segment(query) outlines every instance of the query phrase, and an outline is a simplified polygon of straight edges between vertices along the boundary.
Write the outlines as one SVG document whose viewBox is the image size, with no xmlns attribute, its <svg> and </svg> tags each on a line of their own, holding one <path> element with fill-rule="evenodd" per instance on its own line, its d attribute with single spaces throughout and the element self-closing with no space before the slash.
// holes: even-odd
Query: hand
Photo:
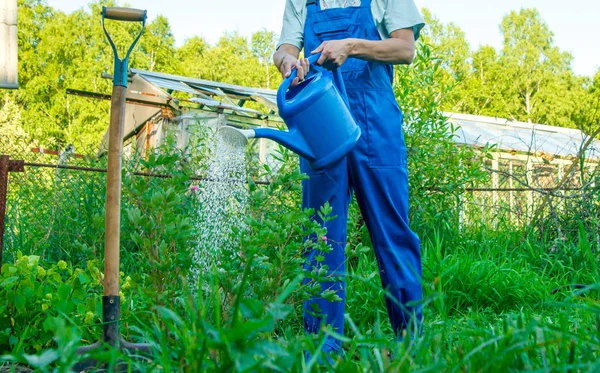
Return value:
<svg viewBox="0 0 600 373">
<path fill-rule="evenodd" d="M 297 75 L 292 82 L 291 86 L 296 86 L 299 82 L 303 81 L 310 68 L 309 65 L 308 59 L 306 58 L 299 60 L 291 55 L 284 56 L 284 58 L 280 66 L 280 72 L 284 79 L 290 76 L 292 69 L 296 67 Z"/>
<path fill-rule="evenodd" d="M 331 70 L 339 68 L 346 60 L 349 57 L 352 47 L 350 39 L 344 39 L 338 40 L 325 41 L 310 54 L 316 54 L 321 52 L 321 55 L 316 64 L 322 66 L 327 69 Z"/>
</svg>

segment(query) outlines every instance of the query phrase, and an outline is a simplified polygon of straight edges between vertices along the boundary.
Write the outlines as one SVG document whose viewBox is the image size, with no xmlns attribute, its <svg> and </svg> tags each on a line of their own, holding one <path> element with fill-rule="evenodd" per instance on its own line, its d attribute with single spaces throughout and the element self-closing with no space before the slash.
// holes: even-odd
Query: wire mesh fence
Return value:
<svg viewBox="0 0 600 373">
<path fill-rule="evenodd" d="M 87 154 L 76 153 L 70 146 L 60 150 L 47 150 L 24 142 L 18 143 L 0 140 L 0 153 L 23 162 L 23 172 L 10 172 L 6 186 L 6 202 L 4 240 L 4 260 L 10 260 L 19 251 L 42 256 L 44 260 L 57 261 L 61 259 L 80 260 L 98 257 L 103 249 L 106 158 L 97 156 L 94 151 Z M 451 209 L 459 226 L 491 225 L 505 229 L 535 223 L 540 230 L 558 239 L 577 234 L 582 229 L 587 232 L 595 233 L 600 217 L 600 201 L 596 169 L 582 169 L 575 167 L 561 175 L 549 176 L 547 171 L 528 170 L 518 165 L 505 164 L 497 169 L 489 168 L 492 175 L 490 184 L 456 191 L 456 203 L 452 206 L 442 206 L 438 209 Z M 140 156 L 134 152 L 123 163 L 123 176 L 166 180 L 183 167 L 190 183 L 205 181 L 211 176 L 198 167 L 182 161 L 171 168 L 168 164 L 148 169 L 148 155 Z M 286 161 L 273 156 L 267 162 L 258 158 L 253 150 L 249 149 L 247 176 L 259 184 L 267 184 L 279 172 Z M 123 211 L 133 203 L 124 184 Z M 123 215 L 123 239 L 127 240 L 130 228 Z M 432 194 L 438 193 L 434 187 L 425 192 Z M 191 215 L 198 206 L 189 206 Z"/>
<path fill-rule="evenodd" d="M 107 159 L 96 155 L 93 151 L 85 154 L 75 153 L 72 146 L 59 150 L 51 150 L 33 146 L 29 144 L 4 141 L 0 140 L 0 154 L 11 160 L 19 160 L 24 172 L 10 172 L 4 184 L 7 190 L 4 232 L 4 259 L 9 260 L 19 251 L 33 255 L 38 255 L 48 261 L 90 259 L 102 254 L 103 244 Z M 177 172 L 185 172 L 184 181 L 191 186 L 212 178 L 202 167 L 187 165 L 178 154 L 164 155 L 164 160 L 157 160 L 150 166 L 152 155 L 140 156 L 135 152 L 123 158 L 123 212 L 133 204 L 132 197 L 127 191 L 134 178 L 152 178 L 155 185 L 166 184 L 168 179 L 180 176 Z M 260 167 L 254 162 L 248 164 L 247 174 L 258 184 L 268 184 L 270 176 L 275 175 L 280 166 L 275 162 L 269 167 Z M 122 216 L 123 227 L 122 236 L 126 241 L 129 233 L 126 216 Z M 229 180 L 234 184 L 245 180 Z M 164 161 L 165 165 L 155 165 Z"/>
</svg>

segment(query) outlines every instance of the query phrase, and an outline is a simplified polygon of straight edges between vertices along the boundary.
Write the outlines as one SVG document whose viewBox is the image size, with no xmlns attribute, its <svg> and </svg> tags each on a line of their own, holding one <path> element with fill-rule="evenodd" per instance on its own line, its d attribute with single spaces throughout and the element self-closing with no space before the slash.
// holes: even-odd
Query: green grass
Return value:
<svg viewBox="0 0 600 373">
<path fill-rule="evenodd" d="M 138 218 L 127 220 L 128 212 L 147 206 L 143 216 L 177 225 L 197 207 L 186 192 L 185 175 L 175 180 L 142 181 L 125 177 L 124 227 L 122 257 L 123 284 L 122 332 L 129 342 L 148 341 L 155 347 L 149 359 L 142 362 L 112 351 L 93 356 L 103 361 L 125 360 L 131 367 L 144 372 L 297 372 L 320 371 L 357 372 L 589 372 L 600 370 L 600 304 L 598 300 L 598 256 L 594 236 L 582 223 L 570 222 L 572 235 L 559 242 L 535 231 L 508 229 L 502 221 L 495 230 L 485 225 L 457 228 L 450 224 L 440 224 L 438 230 L 415 223 L 422 243 L 425 326 L 422 339 L 395 344 L 387 317 L 376 262 L 365 230 L 359 223 L 356 205 L 352 206 L 349 224 L 346 334 L 344 338 L 345 358 L 337 361 L 334 366 L 320 365 L 317 359 L 302 361 L 305 349 L 318 356 L 321 340 L 303 334 L 301 303 L 314 289 L 301 285 L 301 253 L 305 233 L 325 234 L 321 227 L 309 220 L 310 213 L 298 210 L 301 174 L 289 169 L 267 186 L 252 186 L 246 230 L 232 233 L 230 248 L 223 254 L 224 262 L 213 272 L 204 273 L 199 298 L 194 298 L 184 276 L 189 265 L 187 258 L 195 232 L 172 229 Z M 7 265 L 0 278 L 0 290 L 26 296 L 28 307 L 19 309 L 37 317 L 19 314 L 20 326 L 10 325 L 10 315 L 0 314 L 1 352 L 5 361 L 36 367 L 39 372 L 65 372 L 76 359 L 75 347 L 92 342 L 100 337 L 99 303 L 103 291 L 93 268 L 86 267 L 82 259 L 101 258 L 101 225 L 94 216 L 102 211 L 101 198 L 97 197 L 100 181 L 92 177 L 85 182 L 65 184 L 61 192 L 86 203 L 64 203 L 55 218 L 61 228 L 50 232 L 41 269 L 56 267 L 55 260 L 65 259 L 69 267 L 60 269 L 61 282 L 40 274 L 41 268 L 23 266 L 13 272 Z M 52 203 L 52 189 L 40 186 L 36 199 L 27 198 L 31 190 L 14 188 L 11 209 L 15 217 L 30 217 L 36 224 L 29 224 L 27 219 L 9 220 L 7 263 L 15 263 L 17 249 L 28 255 L 41 253 L 30 238 L 49 234 L 33 213 L 40 203 Z M 164 198 L 177 207 L 169 208 L 142 201 L 159 201 L 158 196 L 171 196 L 176 189 L 178 198 Z M 56 283 L 86 284 L 86 291 L 70 292 Z M 47 301 L 47 289 L 62 288 L 52 302 Z M 152 250 L 163 250 L 157 259 L 148 259 Z M 42 305 L 47 303 L 46 318 L 38 316 Z M 88 277 L 81 277 L 75 268 L 84 268 Z M 161 294 L 154 292 L 157 281 L 163 289 Z M 65 300 L 86 306 L 69 307 Z M 156 160 L 161 168 L 170 159 Z M 31 284 L 43 277 L 43 286 Z M 151 236 L 160 247 L 143 238 Z M 431 210 L 443 210 L 445 206 L 433 206 Z M 48 340 L 48 332 L 54 335 L 54 340 Z M 322 241 L 317 248 L 326 250 Z M 33 333 L 38 328 L 46 333 Z"/>
</svg>

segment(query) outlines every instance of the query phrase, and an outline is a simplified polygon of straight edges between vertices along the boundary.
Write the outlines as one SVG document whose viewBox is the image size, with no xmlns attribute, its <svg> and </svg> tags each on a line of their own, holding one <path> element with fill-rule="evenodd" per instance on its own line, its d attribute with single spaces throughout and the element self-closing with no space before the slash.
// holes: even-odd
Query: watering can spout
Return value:
<svg viewBox="0 0 600 373">
<path fill-rule="evenodd" d="M 237 141 L 233 139 L 239 139 L 239 141 L 246 141 L 252 138 L 266 138 L 274 141 L 278 143 L 309 160 L 313 160 L 316 158 L 305 140 L 297 130 L 293 129 L 289 131 L 282 131 L 268 128 L 248 129 L 240 129 L 229 126 L 224 126 L 219 129 L 220 133 L 229 137 L 231 141 Z"/>
<path fill-rule="evenodd" d="M 260 128 L 253 130 L 256 138 L 265 138 L 270 139 L 278 143 L 304 158 L 310 161 L 314 160 L 315 156 L 303 136 L 295 129 L 291 129 L 288 131 L 283 131 L 267 128 Z"/>
</svg>

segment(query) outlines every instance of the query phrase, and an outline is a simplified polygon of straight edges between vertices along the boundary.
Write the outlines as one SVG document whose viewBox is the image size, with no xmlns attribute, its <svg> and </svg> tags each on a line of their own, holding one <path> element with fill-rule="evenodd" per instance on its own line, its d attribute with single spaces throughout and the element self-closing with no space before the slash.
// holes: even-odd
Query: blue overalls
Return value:
<svg viewBox="0 0 600 373">
<path fill-rule="evenodd" d="M 403 115 L 397 103 L 392 89 L 393 69 L 392 65 L 349 58 L 341 67 L 352 113 L 362 132 L 359 142 L 343 160 L 323 171 L 313 171 L 304 159 L 300 159 L 301 171 L 309 175 L 309 179 L 303 181 L 303 208 L 314 208 L 317 212 L 320 207 L 329 202 L 337 218 L 324 224 L 328 230 L 327 241 L 332 244 L 333 250 L 324 257 L 330 275 L 342 277 L 342 281 L 325 282 L 321 284 L 323 290 L 333 289 L 344 300 L 340 302 L 328 302 L 321 298 L 312 299 L 304 304 L 304 325 L 307 332 L 318 333 L 323 322 L 333 327 L 336 332 L 343 335 L 344 331 L 345 285 L 345 247 L 348 210 L 353 190 L 370 235 L 376 256 L 383 288 L 387 290 L 386 302 L 390 323 L 399 339 L 404 330 L 414 330 L 412 326 L 416 324 L 419 333 L 422 320 L 421 254 L 419 238 L 409 227 L 408 215 L 409 207 L 409 196 L 406 151 L 402 128 Z M 360 7 L 320 9 L 320 1 L 308 0 L 307 5 L 307 15 L 304 33 L 304 48 L 306 56 L 324 41 L 348 38 L 358 38 L 372 40 L 382 40 L 373 19 L 370 0 L 363 0 Z M 341 341 L 329 337 L 325 342 L 324 352 L 341 352 Z M 319 265 L 315 259 L 316 252 L 308 252 L 309 266 Z"/>
</svg>

